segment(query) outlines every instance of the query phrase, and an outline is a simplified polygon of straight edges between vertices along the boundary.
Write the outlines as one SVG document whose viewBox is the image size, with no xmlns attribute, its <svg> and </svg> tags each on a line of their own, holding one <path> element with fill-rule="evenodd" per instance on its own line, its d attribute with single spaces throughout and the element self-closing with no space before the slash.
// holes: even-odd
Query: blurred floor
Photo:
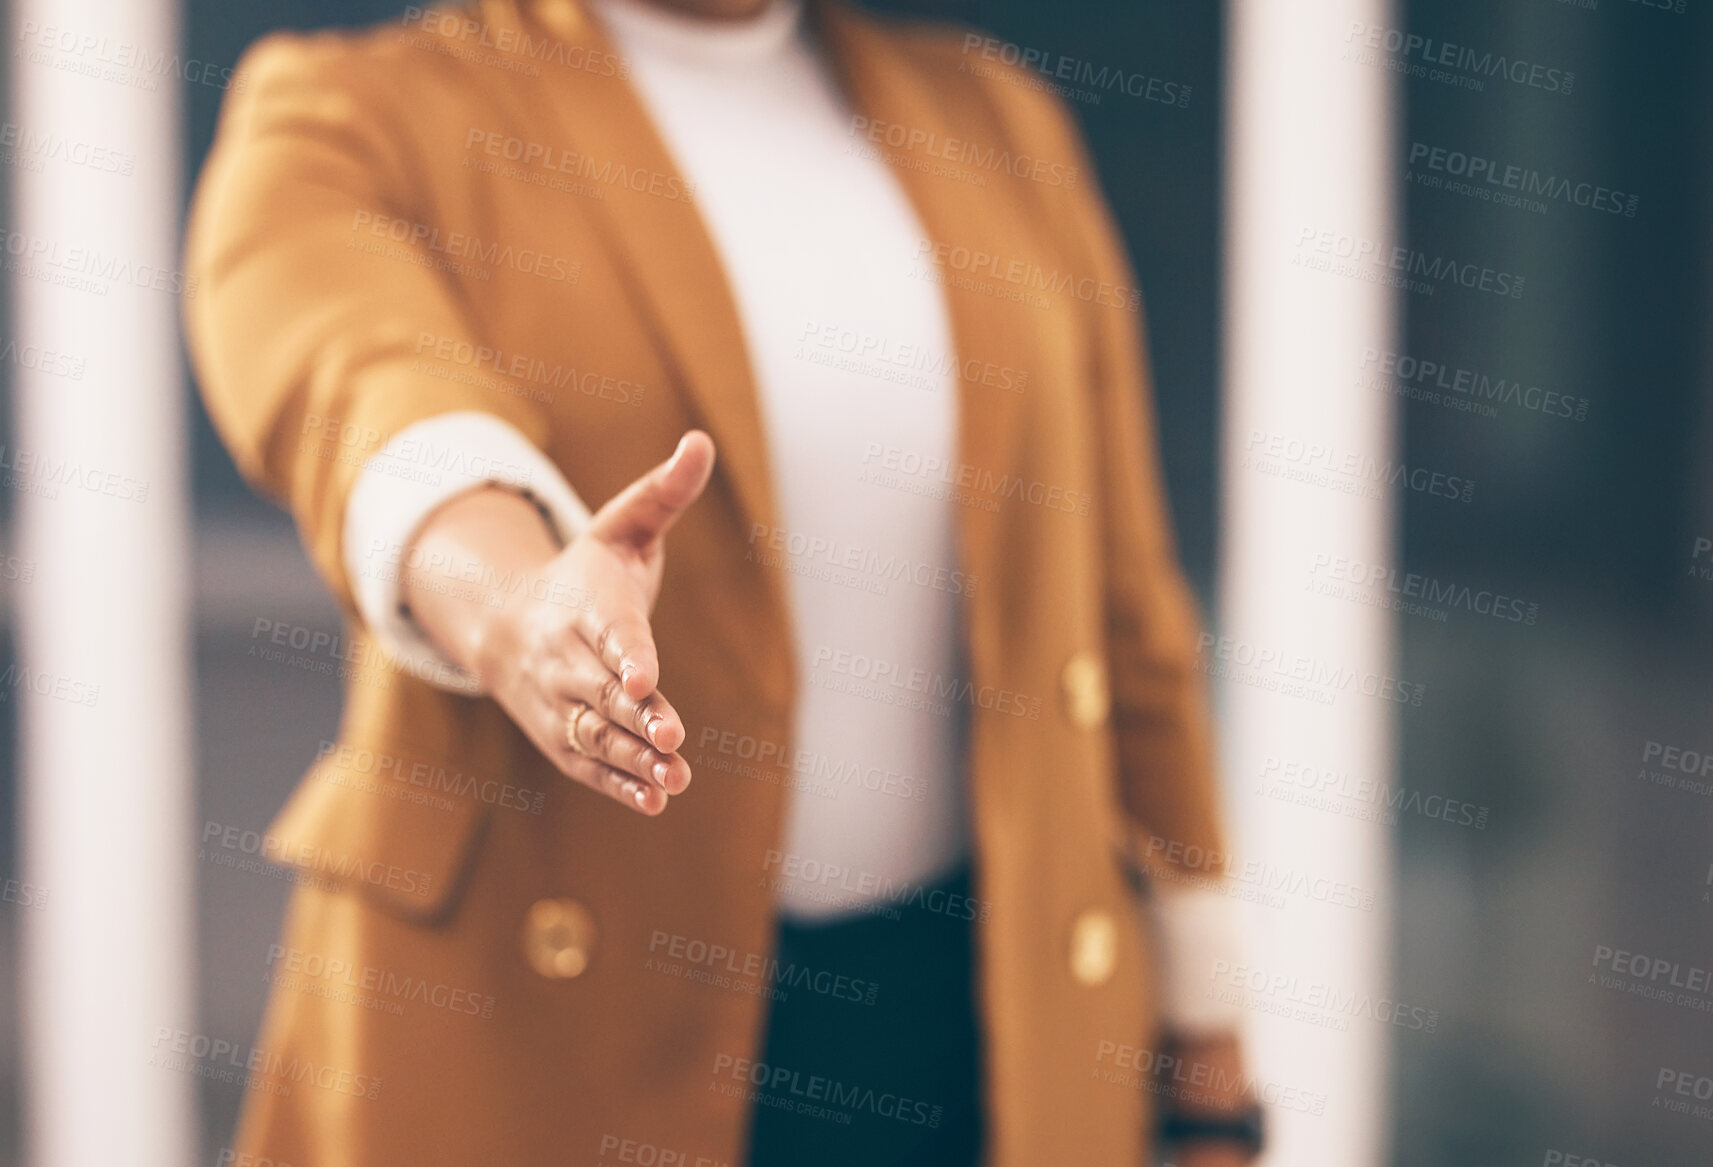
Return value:
<svg viewBox="0 0 1713 1167">
<path fill-rule="evenodd" d="M 1397 1000 L 1440 1010 L 1438 1032 L 1395 1032 L 1396 1167 L 1550 1163 L 1553 1150 L 1623 1167 L 1713 1162 L 1713 1125 L 1654 1107 L 1655 1081 L 1662 1067 L 1713 1073 L 1713 1014 L 1602 986 L 1614 971 L 1594 964 L 1601 946 L 1708 969 L 1708 865 L 1713 858 L 1713 798 L 1641 781 L 1643 743 L 1651 739 L 1697 748 L 1713 745 L 1713 675 L 1693 640 L 1611 622 L 1594 608 L 1543 608 L 1543 624 L 1531 629 L 1487 620 L 1447 629 L 1406 619 L 1403 674 L 1428 683 L 1428 699 L 1403 719 L 1401 787 L 1443 793 L 1491 808 L 1482 830 L 1417 814 L 1399 816 Z"/>
<path fill-rule="evenodd" d="M 1473 618 L 1441 625 L 1405 620 L 1402 674 L 1428 683 L 1428 698 L 1403 718 L 1403 790 L 1433 793 L 1488 808 L 1484 828 L 1407 811 L 1401 814 L 1396 1000 L 1438 1014 L 1433 1033 L 1399 1026 L 1394 1034 L 1397 1167 L 1541 1163 L 1552 1149 L 1623 1166 L 1704 1163 L 1712 1131 L 1705 1122 L 1650 1107 L 1660 1067 L 1713 1070 L 1713 1023 L 1707 1013 L 1590 984 L 1596 946 L 1640 952 L 1690 966 L 1707 967 L 1707 864 L 1713 861 L 1713 798 L 1639 780 L 1645 740 L 1713 745 L 1705 712 L 1713 702 L 1713 677 L 1693 644 L 1648 629 L 1604 623 L 1596 611 L 1547 606 L 1533 629 Z M 205 529 L 198 646 L 199 822 L 263 829 L 336 721 L 340 695 L 336 678 L 251 654 L 272 632 L 255 633 L 256 621 L 337 634 L 339 623 L 282 520 Z M 279 878 L 199 865 L 199 960 L 204 1033 L 251 1042 L 261 1016 L 268 945 L 274 941 L 289 885 Z M 16 1163 L 15 931 L 20 908 L 0 910 L 0 1163 Z M 241 1101 L 239 1087 L 210 1082 L 203 1093 L 206 1163 L 226 1144 Z M 0 702 L 0 732 L 10 734 L 9 706 Z"/>
<path fill-rule="evenodd" d="M 197 646 L 198 834 L 216 827 L 263 831 L 314 756 L 319 743 L 335 735 L 343 690 L 331 651 L 285 651 L 288 663 L 264 657 L 278 628 L 289 641 L 320 633 L 341 635 L 341 616 L 306 562 L 288 522 L 281 516 L 265 521 L 252 518 L 203 527 Z M 200 1031 L 248 1046 L 255 1038 L 265 998 L 268 947 L 275 942 L 291 884 L 282 878 L 204 863 L 198 865 Z M 216 1162 L 234 1127 L 244 1091 L 238 1084 L 203 1082 L 204 1162 Z"/>
</svg>

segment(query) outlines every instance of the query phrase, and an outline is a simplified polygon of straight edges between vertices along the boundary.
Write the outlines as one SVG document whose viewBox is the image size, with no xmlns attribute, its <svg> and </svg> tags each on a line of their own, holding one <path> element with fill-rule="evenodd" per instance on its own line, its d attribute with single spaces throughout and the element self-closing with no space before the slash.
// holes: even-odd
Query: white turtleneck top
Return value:
<svg viewBox="0 0 1713 1167">
<path fill-rule="evenodd" d="M 801 763 L 778 855 L 764 857 L 783 913 L 801 919 L 828 919 L 859 912 L 949 872 L 969 851 L 963 767 L 967 709 L 908 699 L 912 692 L 875 676 L 962 677 L 960 603 L 973 585 L 957 563 L 951 501 L 880 488 L 858 480 L 866 452 L 878 445 L 955 461 L 957 397 L 950 327 L 940 288 L 909 275 L 923 230 L 895 175 L 850 132 L 852 113 L 800 17 L 801 0 L 774 0 L 753 20 L 701 20 L 635 0 L 585 0 L 631 66 L 633 83 L 695 198 L 735 296 L 767 438 L 779 530 L 752 531 L 747 554 L 786 577 L 799 679 L 793 740 Z M 392 451 L 403 443 L 455 444 L 499 467 L 547 508 L 567 539 L 586 523 L 588 512 L 555 467 L 512 428 L 486 414 L 457 412 L 422 421 L 397 434 L 359 479 L 348 504 L 343 537 L 360 607 L 381 644 L 421 676 L 453 677 L 449 686 L 477 691 L 411 623 L 399 604 L 398 581 L 360 570 L 365 547 L 404 546 L 433 509 L 474 482 L 427 484 L 384 472 Z M 1166 1012 L 1198 1029 L 1219 1028 L 1231 1020 L 1204 997 L 1209 958 L 1229 953 L 1227 912 L 1218 895 L 1164 890 L 1164 921 Z"/>
<path fill-rule="evenodd" d="M 734 291 L 766 433 L 779 531 L 754 532 L 748 552 L 787 578 L 798 674 L 793 743 L 808 764 L 790 798 L 782 855 L 771 865 L 783 911 L 808 918 L 842 914 L 887 891 L 933 880 L 962 858 L 966 849 L 961 709 L 897 704 L 892 686 L 864 684 L 865 661 L 931 676 L 959 676 L 959 595 L 952 503 L 857 482 L 867 449 L 878 444 L 954 461 L 957 393 L 953 375 L 911 371 L 849 350 L 947 354 L 953 344 L 940 288 L 909 275 L 923 229 L 893 173 L 850 133 L 851 111 L 799 19 L 799 3 L 774 3 L 745 23 L 693 20 L 635 0 L 596 0 L 590 5 L 632 66 L 632 79 L 675 161 L 695 181 L 696 201 Z"/>
</svg>

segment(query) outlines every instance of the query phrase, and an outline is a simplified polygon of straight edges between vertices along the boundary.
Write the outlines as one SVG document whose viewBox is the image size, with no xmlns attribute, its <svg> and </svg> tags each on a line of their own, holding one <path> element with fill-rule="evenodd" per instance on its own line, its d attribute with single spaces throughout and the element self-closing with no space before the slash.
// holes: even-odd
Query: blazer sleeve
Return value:
<svg viewBox="0 0 1713 1167">
<path fill-rule="evenodd" d="M 422 201 L 427 185 L 412 170 L 408 138 L 387 85 L 387 61 L 334 34 L 281 35 L 258 41 L 239 66 L 247 85 L 227 98 L 193 204 L 187 236 L 186 269 L 198 279 L 199 293 L 185 309 L 189 348 L 208 412 L 245 478 L 291 511 L 314 564 L 348 614 L 359 615 L 341 543 L 346 502 L 366 463 L 393 435 L 418 421 L 450 412 L 479 410 L 511 425 L 539 449 L 548 441 L 549 419 L 535 403 L 430 376 L 417 363 L 421 337 L 482 343 L 445 258 L 425 245 L 436 216 Z"/>
<path fill-rule="evenodd" d="M 1122 800 L 1137 829 L 1137 854 L 1149 868 L 1190 868 L 1196 875 L 1219 877 L 1225 858 L 1211 710 L 1204 676 L 1197 667 L 1201 618 L 1180 566 L 1164 491 L 1159 457 L 1151 370 L 1144 356 L 1142 315 L 1109 306 L 1095 306 L 1094 382 L 1100 426 L 1103 541 L 1105 549 L 1106 645 Z M 1099 279 L 1125 289 L 1139 289 L 1122 241 L 1101 197 L 1091 187 L 1083 220 Z"/>
<path fill-rule="evenodd" d="M 1142 313 L 1096 303 L 1093 311 L 1092 375 L 1099 431 L 1107 659 L 1121 802 L 1128 816 L 1132 859 L 1156 881 L 1144 913 L 1161 941 L 1159 980 L 1161 1020 L 1167 1031 L 1186 1038 L 1215 1038 L 1241 1031 L 1245 1010 L 1241 993 L 1208 994 L 1209 976 L 1220 963 L 1239 964 L 1245 955 L 1237 906 L 1225 887 L 1228 862 L 1211 707 L 1204 675 L 1197 667 L 1201 619 L 1178 558 L 1160 465 L 1152 378 Z M 1126 247 L 1101 193 L 1092 181 L 1081 185 L 1076 223 L 1096 279 L 1140 295 Z M 1079 152 L 1080 174 L 1093 176 L 1091 161 Z"/>
<path fill-rule="evenodd" d="M 1123 239 L 1094 176 L 1095 169 L 1072 117 L 1057 99 L 1037 91 L 1025 74 L 993 87 L 1018 149 L 1074 167 L 1075 182 L 1040 192 L 1043 222 L 1055 225 L 1079 275 L 1127 291 L 1124 304 L 1086 302 L 1098 460 L 1099 518 L 1104 549 L 1105 647 L 1121 801 L 1129 819 L 1133 857 L 1144 869 L 1181 888 L 1221 883 L 1227 858 L 1215 759 L 1213 723 L 1204 675 L 1197 667 L 1201 620 L 1178 559 L 1160 469 L 1151 371 L 1145 355 L 1144 326 L 1136 280 Z"/>
</svg>

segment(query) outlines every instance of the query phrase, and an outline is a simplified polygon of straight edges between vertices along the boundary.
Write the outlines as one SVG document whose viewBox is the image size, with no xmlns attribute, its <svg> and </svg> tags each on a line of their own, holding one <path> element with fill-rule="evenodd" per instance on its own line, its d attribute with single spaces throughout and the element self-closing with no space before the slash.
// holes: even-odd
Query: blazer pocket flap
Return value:
<svg viewBox="0 0 1713 1167">
<path fill-rule="evenodd" d="M 447 913 L 476 849 L 477 836 L 485 820 L 486 808 L 468 799 L 413 801 L 334 762 L 323 760 L 309 770 L 264 837 L 263 853 L 271 862 L 297 870 L 300 881 L 329 889 L 353 889 L 394 915 L 427 922 Z"/>
<path fill-rule="evenodd" d="M 378 727 L 367 717 L 349 714 L 339 742 L 327 743 L 269 829 L 263 843 L 264 858 L 299 872 L 300 882 L 357 893 L 387 913 L 415 922 L 432 923 L 451 913 L 467 880 L 492 813 L 541 813 L 546 794 L 520 788 L 509 779 L 509 728 L 497 706 L 433 690 L 413 692 L 414 717 L 388 718 Z M 400 732 L 372 732 L 389 725 Z M 401 677 L 399 687 L 415 684 Z"/>
</svg>

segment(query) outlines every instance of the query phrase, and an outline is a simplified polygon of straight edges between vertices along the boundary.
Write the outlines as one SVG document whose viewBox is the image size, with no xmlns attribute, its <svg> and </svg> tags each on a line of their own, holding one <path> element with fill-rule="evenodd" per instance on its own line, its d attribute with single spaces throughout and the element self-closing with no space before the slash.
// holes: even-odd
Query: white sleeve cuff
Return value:
<svg viewBox="0 0 1713 1167">
<path fill-rule="evenodd" d="M 411 617 L 401 595 L 404 558 L 421 525 L 435 509 L 456 496 L 494 483 L 519 492 L 542 508 L 563 543 L 570 543 L 590 522 L 590 512 L 552 461 L 515 427 L 493 415 L 479 411 L 459 411 L 433 416 L 403 428 L 366 462 L 348 497 L 342 531 L 343 556 L 359 612 L 376 641 L 396 666 L 439 687 L 476 696 L 483 691 L 476 677 L 452 662 L 428 638 Z"/>
<path fill-rule="evenodd" d="M 1240 1030 L 1246 1006 L 1243 988 L 1218 975 L 1220 970 L 1236 968 L 1244 963 L 1237 901 L 1215 889 L 1195 887 L 1176 887 L 1156 880 L 1142 906 L 1146 921 L 1157 941 L 1160 1018 L 1163 1028 L 1177 1035 L 1194 1038 L 1232 1034 Z"/>
</svg>

